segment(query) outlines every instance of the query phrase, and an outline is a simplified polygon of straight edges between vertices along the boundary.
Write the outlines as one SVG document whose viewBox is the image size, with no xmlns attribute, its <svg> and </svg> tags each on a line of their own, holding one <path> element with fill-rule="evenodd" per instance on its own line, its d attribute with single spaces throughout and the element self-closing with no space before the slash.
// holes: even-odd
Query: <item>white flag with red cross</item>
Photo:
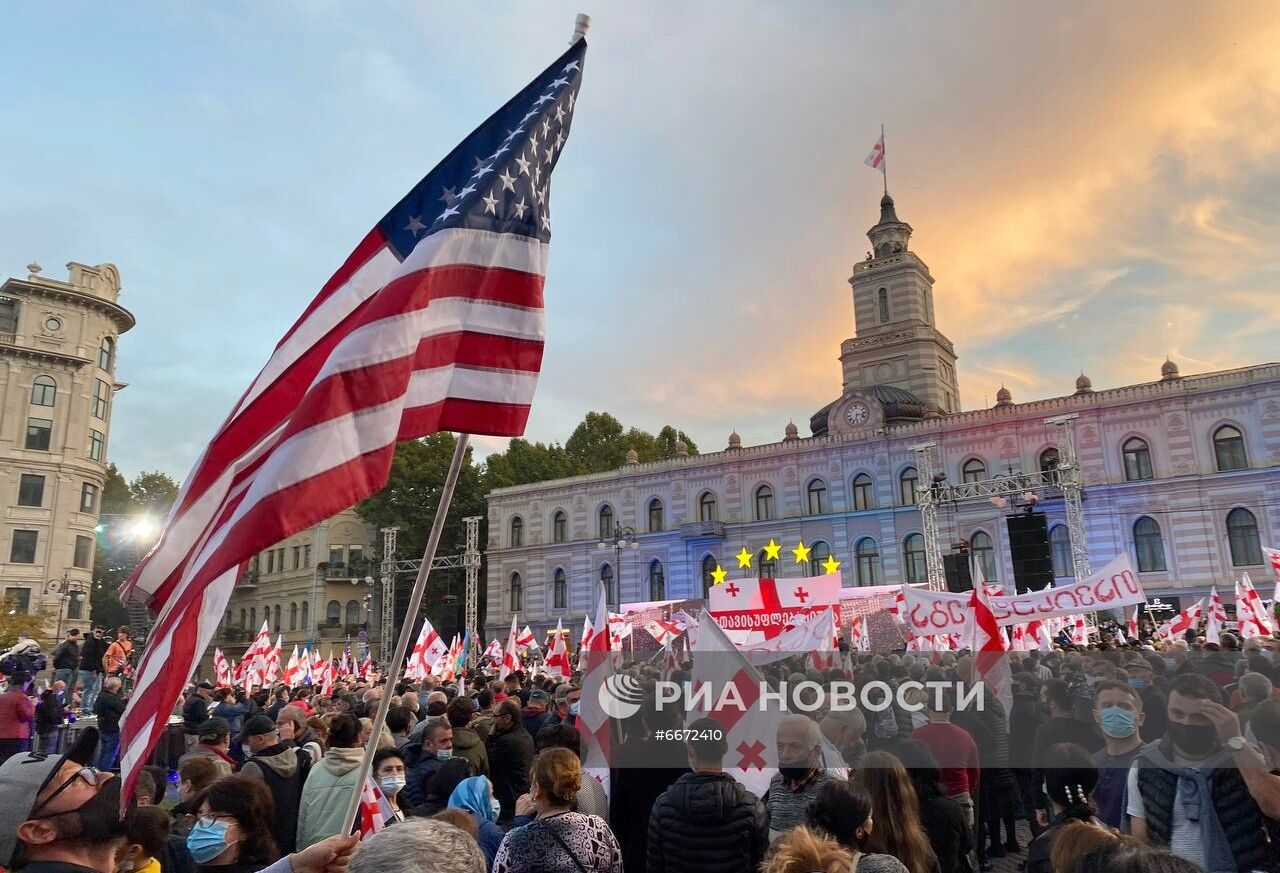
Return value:
<svg viewBox="0 0 1280 873">
<path fill-rule="evenodd" d="M 1179 638 L 1188 630 L 1195 627 L 1200 619 L 1204 602 L 1203 597 L 1188 607 L 1182 610 L 1159 627 L 1156 632 L 1157 636 L 1167 640 L 1173 640 Z"/>
<path fill-rule="evenodd" d="M 231 668 L 227 661 L 225 656 L 221 650 L 216 648 L 214 658 L 215 680 L 215 687 L 222 688 L 228 688 L 232 687 L 232 673 Z"/>
<path fill-rule="evenodd" d="M 1268 613 L 1259 594 L 1254 587 L 1248 574 L 1244 573 L 1236 585 L 1236 606 L 1239 631 L 1241 638 L 1249 638 L 1259 636 L 1268 636 L 1273 632 L 1274 624 L 1272 617 Z"/>
<path fill-rule="evenodd" d="M 516 618 L 513 614 L 512 622 L 508 637 L 507 643 L 499 673 L 500 680 L 504 680 L 513 673 L 522 669 L 517 647 L 517 631 Z"/>
<path fill-rule="evenodd" d="M 651 619 L 644 622 L 644 628 L 655 640 L 660 645 L 665 645 L 680 635 L 681 631 L 677 624 L 671 621 L 660 619 Z"/>
<path fill-rule="evenodd" d="M 425 619 L 414 647 L 407 660 L 405 678 L 411 681 L 419 681 L 431 674 L 434 667 L 447 652 L 445 645 L 429 620 Z"/>
<path fill-rule="evenodd" d="M 527 623 L 517 636 L 516 641 L 517 646 L 523 648 L 539 648 L 535 635 L 531 630 Z"/>
<path fill-rule="evenodd" d="M 579 645 L 579 655 L 585 652 L 589 649 L 592 637 L 594 633 L 590 615 L 585 615 L 583 628 Z"/>
<path fill-rule="evenodd" d="M 1227 620 L 1227 616 L 1224 605 L 1215 587 L 1211 586 L 1208 609 L 1205 622 L 1205 639 L 1207 643 L 1220 644 L 1221 640 L 1220 634 Z"/>
<path fill-rule="evenodd" d="M 867 156 L 863 161 L 866 165 L 883 173 L 886 173 L 885 162 L 885 149 L 884 136 L 882 132 L 880 137 L 876 142 Z"/>
<path fill-rule="evenodd" d="M 840 576 L 835 573 L 821 576 L 782 579 L 760 578 L 736 579 L 711 587 L 708 598 L 708 611 L 729 638 L 738 643 L 749 643 L 778 636 L 790 626 L 796 626 L 822 610 L 839 606 Z"/>
<path fill-rule="evenodd" d="M 561 623 L 558 618 L 556 630 L 547 655 L 545 667 L 549 675 L 566 680 L 570 679 L 572 675 L 572 670 L 563 636 Z"/>
</svg>

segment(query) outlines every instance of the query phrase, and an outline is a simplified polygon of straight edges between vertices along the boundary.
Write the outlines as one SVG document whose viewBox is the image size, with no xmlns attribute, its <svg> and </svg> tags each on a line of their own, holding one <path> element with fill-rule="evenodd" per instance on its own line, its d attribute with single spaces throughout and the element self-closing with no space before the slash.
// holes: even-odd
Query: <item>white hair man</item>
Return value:
<svg viewBox="0 0 1280 873">
<path fill-rule="evenodd" d="M 822 734 L 817 723 L 804 715 L 789 715 L 780 722 L 776 736 L 779 772 L 773 776 L 764 799 L 768 817 L 771 842 L 797 825 L 806 823 L 809 803 L 813 801 L 822 785 L 834 778 L 822 767 L 821 757 Z"/>
<path fill-rule="evenodd" d="M 364 839 L 348 869 L 350 873 L 486 873 L 486 862 L 474 839 L 459 828 L 446 822 L 428 819 L 410 819 Z"/>
</svg>

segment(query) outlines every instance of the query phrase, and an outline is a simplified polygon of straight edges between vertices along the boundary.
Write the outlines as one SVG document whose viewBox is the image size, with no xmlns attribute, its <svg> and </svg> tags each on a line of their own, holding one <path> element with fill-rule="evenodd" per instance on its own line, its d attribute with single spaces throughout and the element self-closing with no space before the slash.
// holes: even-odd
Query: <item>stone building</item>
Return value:
<svg viewBox="0 0 1280 873">
<path fill-rule="evenodd" d="M 1245 570 L 1270 590 L 1260 545 L 1276 545 L 1280 528 L 1280 363 L 1184 377 L 1170 360 L 1146 383 L 1097 390 L 1083 373 L 1063 396 L 1019 402 L 1004 388 L 991 408 L 961 412 L 954 348 L 934 323 L 932 277 L 921 257 L 909 248 L 911 230 L 885 196 L 879 222 L 867 232 L 873 248 L 851 276 L 856 336 L 841 343 L 842 394 L 811 417 L 807 438 L 789 423 L 780 442 L 745 448 L 735 432 L 723 451 L 641 464 L 633 456 L 617 471 L 495 490 L 489 497 L 487 636 L 501 636 L 516 613 L 535 630 L 554 626 L 558 618 L 577 629 L 603 579 L 612 604 L 703 596 L 718 565 L 736 575 L 816 576 L 829 555 L 839 562 L 844 587 L 925 580 L 925 544 L 914 496 L 921 483 L 914 446 L 933 441 L 937 468 L 952 482 L 968 482 L 1052 467 L 1058 462 L 1057 432 L 1045 419 L 1075 413 L 1074 432 L 1084 479 L 1084 527 L 1094 568 L 1128 551 L 1150 596 L 1199 597 L 1214 583 L 1230 599 L 1233 580 Z M 1014 576 L 1006 518 L 1017 509 L 983 500 L 944 505 L 938 514 L 941 550 L 962 541 L 987 578 L 1008 583 Z M 1054 577 L 1069 580 L 1074 573 L 1061 496 L 1050 495 L 1033 508 L 1046 514 Z M 780 561 L 768 562 L 762 549 L 771 539 L 782 545 Z M 745 548 L 752 568 L 740 570 L 734 556 Z M 620 525 L 627 537 L 623 549 L 611 545 Z M 806 556 L 792 551 L 801 540 L 810 550 Z"/>
<path fill-rule="evenodd" d="M 118 337 L 135 325 L 134 315 L 119 305 L 121 278 L 114 264 L 91 266 L 71 262 L 66 281 L 43 277 L 39 264 L 30 264 L 27 278 L 8 278 L 0 288 L 0 382 L 3 386 L 0 426 L 0 482 L 3 488 L 4 522 L 0 532 L 0 582 L 7 609 L 45 615 L 48 619 L 40 629 L 46 642 L 60 635 L 62 628 L 87 623 L 101 492 L 105 482 L 113 398 L 126 385 L 116 380 Z"/>
</svg>

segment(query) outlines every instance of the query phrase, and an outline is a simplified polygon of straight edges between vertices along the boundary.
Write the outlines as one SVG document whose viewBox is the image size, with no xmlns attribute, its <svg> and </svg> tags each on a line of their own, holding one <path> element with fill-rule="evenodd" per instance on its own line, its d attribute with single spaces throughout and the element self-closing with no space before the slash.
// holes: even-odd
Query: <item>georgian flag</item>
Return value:
<svg viewBox="0 0 1280 873">
<path fill-rule="evenodd" d="M 590 614 L 584 615 L 584 624 L 579 646 L 579 657 L 590 648 L 591 641 L 594 633 Z"/>
<path fill-rule="evenodd" d="M 1202 597 L 1190 606 L 1182 610 L 1159 627 L 1156 632 L 1159 637 L 1170 640 L 1174 640 L 1196 625 L 1200 619 L 1205 598 Z"/>
<path fill-rule="evenodd" d="M 420 681 L 431 675 L 434 668 L 447 651 L 443 642 L 429 620 L 425 619 L 414 647 L 407 660 L 405 678 L 411 681 Z"/>
<path fill-rule="evenodd" d="M 1205 623 L 1205 639 L 1207 643 L 1220 644 L 1221 640 L 1220 633 L 1227 620 L 1225 608 L 1215 586 L 1211 586 L 1208 610 Z"/>
<path fill-rule="evenodd" d="M 867 156 L 864 161 L 866 165 L 883 173 L 887 172 L 886 171 L 884 162 L 885 158 L 885 149 L 884 136 L 882 132 L 880 137 L 876 142 Z"/>
<path fill-rule="evenodd" d="M 484 652 L 485 657 L 489 658 L 493 665 L 497 666 L 501 663 L 503 655 L 503 649 L 498 639 L 493 639 Z"/>
<path fill-rule="evenodd" d="M 214 660 L 215 678 L 215 686 L 219 688 L 228 688 L 232 687 L 232 672 L 224 654 L 220 648 L 215 648 Z"/>
<path fill-rule="evenodd" d="M 1274 627 L 1272 617 L 1268 615 L 1260 596 L 1254 587 L 1248 574 L 1244 573 L 1236 585 L 1236 606 L 1239 631 L 1242 638 L 1271 635 Z"/>
<path fill-rule="evenodd" d="M 513 673 L 521 670 L 521 662 L 518 654 L 516 618 L 514 614 L 499 674 L 499 679 L 504 680 Z"/>
<path fill-rule="evenodd" d="M 516 643 L 518 647 L 529 649 L 530 648 L 536 649 L 539 648 L 535 635 L 531 630 L 527 623 L 516 637 Z"/>
<path fill-rule="evenodd" d="M 283 684 L 287 687 L 292 687 L 302 684 L 302 680 L 304 671 L 299 661 L 299 654 L 297 646 L 295 645 L 286 666 L 282 679 Z"/>
<path fill-rule="evenodd" d="M 545 665 L 548 673 L 565 680 L 571 679 L 572 672 L 567 651 L 564 641 L 561 622 L 558 618 L 555 634 L 550 646 Z"/>
<path fill-rule="evenodd" d="M 660 645 L 666 645 L 681 633 L 681 629 L 673 622 L 660 619 L 651 619 L 644 622 L 644 628 L 655 640 Z"/>
</svg>

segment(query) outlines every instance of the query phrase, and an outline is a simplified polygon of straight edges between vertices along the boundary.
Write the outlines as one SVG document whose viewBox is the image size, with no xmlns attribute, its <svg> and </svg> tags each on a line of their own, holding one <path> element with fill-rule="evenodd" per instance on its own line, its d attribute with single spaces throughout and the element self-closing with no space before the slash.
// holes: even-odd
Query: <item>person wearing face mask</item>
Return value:
<svg viewBox="0 0 1280 873">
<path fill-rule="evenodd" d="M 430 791 L 433 778 L 444 763 L 453 757 L 453 731 L 447 719 L 437 717 L 428 719 L 421 735 L 420 749 L 415 763 L 410 765 L 405 792 L 405 800 L 412 806 L 420 806 L 424 804 Z"/>
<path fill-rule="evenodd" d="M 458 696 L 448 704 L 445 716 L 452 730 L 452 756 L 464 758 L 471 763 L 477 775 L 487 776 L 489 771 L 489 762 L 484 740 L 470 725 L 477 708 L 475 702 L 468 697 Z"/>
<path fill-rule="evenodd" d="M 187 847 L 197 866 L 198 873 L 255 873 L 275 861 L 281 855 L 271 833 L 272 809 L 271 795 L 263 782 L 239 774 L 218 779 L 206 789 L 199 802 L 196 821 L 187 837 Z"/>
<path fill-rule="evenodd" d="M 1124 665 L 1127 675 L 1126 682 L 1137 691 L 1142 702 L 1145 715 L 1145 722 L 1140 731 L 1145 742 L 1149 742 L 1162 737 L 1167 726 L 1167 698 L 1157 679 L 1154 667 L 1146 657 L 1134 656 Z"/>
<path fill-rule="evenodd" d="M 485 855 L 487 868 L 492 869 L 493 863 L 504 836 L 504 831 L 496 823 L 500 809 L 500 805 L 493 796 L 492 785 L 485 776 L 474 776 L 461 781 L 448 798 L 448 807 L 463 810 L 469 814 L 477 826 L 477 843 Z"/>
<path fill-rule="evenodd" d="M 771 842 L 793 827 L 805 823 L 806 810 L 822 786 L 833 778 L 821 765 L 820 752 L 822 735 L 817 723 L 803 715 L 790 715 L 782 720 L 777 730 L 776 745 L 779 765 L 778 771 L 771 780 L 764 798 Z"/>
<path fill-rule="evenodd" d="M 246 719 L 242 732 L 242 740 L 246 759 L 240 774 L 263 782 L 272 796 L 274 811 L 272 826 L 273 836 L 280 851 L 287 854 L 295 851 L 297 824 L 302 792 L 312 762 L 307 752 L 284 745 L 280 740 L 275 723 L 263 713 Z"/>
<path fill-rule="evenodd" d="M 395 748 L 384 748 L 375 753 L 372 765 L 373 778 L 381 790 L 392 810 L 392 817 L 387 819 L 386 823 L 405 821 L 405 815 L 399 803 L 401 793 L 406 783 L 406 774 L 405 763 L 400 753 Z"/>
<path fill-rule="evenodd" d="M 522 723 L 519 700 L 507 699 L 497 705 L 493 723 L 493 733 L 489 738 L 487 747 L 493 791 L 502 806 L 498 824 L 507 824 L 515 814 L 515 802 L 517 798 L 527 792 L 529 787 L 529 769 L 534 757 L 534 741 Z"/>
<path fill-rule="evenodd" d="M 1145 719 L 1141 697 L 1131 686 L 1124 682 L 1107 680 L 1096 685 L 1093 716 L 1103 734 L 1105 746 L 1092 756 L 1099 769 L 1099 776 L 1094 798 L 1098 808 L 1098 817 L 1110 827 L 1120 828 L 1124 815 L 1126 786 L 1129 768 L 1143 747 L 1140 731 Z"/>
<path fill-rule="evenodd" d="M 1169 690 L 1168 707 L 1169 726 L 1163 739 L 1145 746 L 1129 770 L 1127 785 L 1127 807 L 1132 835 L 1141 840 L 1168 847 L 1175 854 L 1212 872 L 1267 869 L 1275 859 L 1267 840 L 1267 821 L 1241 768 L 1251 759 L 1256 765 L 1257 754 L 1239 734 L 1238 720 L 1221 705 L 1219 688 L 1205 677 L 1194 673 L 1179 676 Z M 1265 775 L 1265 769 L 1256 768 L 1255 777 Z M 1224 743 L 1223 734 L 1232 734 Z"/>
<path fill-rule="evenodd" d="M 99 739 L 96 727 L 83 730 L 70 751 L 61 757 L 22 752 L 0 764 L 0 866 L 9 870 L 23 865 L 31 873 L 114 873 L 116 856 L 123 844 L 126 830 L 120 815 L 120 780 L 110 773 L 101 772 L 90 766 Z"/>
</svg>

